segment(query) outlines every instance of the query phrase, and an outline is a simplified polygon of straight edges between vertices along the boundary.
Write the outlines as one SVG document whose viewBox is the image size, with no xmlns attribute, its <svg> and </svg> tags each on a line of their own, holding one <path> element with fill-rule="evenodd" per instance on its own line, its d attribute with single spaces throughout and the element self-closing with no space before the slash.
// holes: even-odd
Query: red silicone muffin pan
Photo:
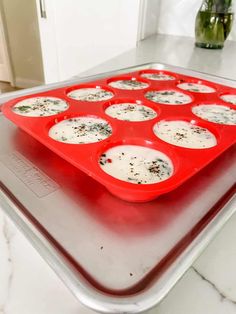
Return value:
<svg viewBox="0 0 236 314">
<path fill-rule="evenodd" d="M 236 89 L 193 77 L 167 71 L 153 70 L 149 69 L 105 78 L 73 86 L 56 89 L 32 95 L 21 97 L 10 101 L 4 105 L 2 111 L 6 117 L 57 154 L 104 185 L 111 193 L 124 200 L 138 202 L 147 201 L 155 198 L 174 189 L 187 180 L 235 143 L 236 139 L 235 104 L 222 100 L 221 95 L 236 95 Z M 104 164 L 112 164 L 112 158 L 107 158 L 107 153 L 121 145 L 125 145 L 130 151 L 138 146 L 155 150 L 166 156 L 173 165 L 167 177 L 159 182 L 140 181 L 136 182 L 131 178 L 123 179 L 119 176 L 122 171 L 132 174 L 140 164 L 130 163 L 131 169 L 127 170 L 128 165 L 122 163 L 115 176 L 104 168 Z M 169 122 L 181 122 L 189 122 L 193 127 L 200 127 L 193 131 L 195 135 L 202 128 L 214 138 L 215 144 L 208 147 L 188 147 L 178 146 L 178 141 L 182 141 L 186 135 L 167 128 Z M 62 121 L 70 123 L 77 123 L 81 118 L 82 124 L 73 126 L 73 130 L 82 127 L 85 120 L 92 124 L 98 118 L 100 131 L 96 134 L 98 124 L 89 129 L 88 142 L 71 140 L 55 139 L 56 134 L 62 132 L 66 134 L 66 125 L 60 130 L 56 128 Z M 127 103 L 135 108 L 139 107 L 145 117 L 144 121 L 128 121 L 126 116 L 123 120 L 108 113 L 108 107 L 112 110 L 114 106 L 123 103 Z M 25 113 L 31 105 L 31 99 L 37 97 L 52 97 L 52 101 L 59 101 L 60 111 L 52 107 L 48 111 L 50 115 L 45 116 L 37 114 L 37 109 L 29 115 Z M 161 138 L 154 133 L 156 125 L 167 123 Z M 98 102 L 96 93 L 75 94 L 78 89 L 84 89 L 88 92 L 95 88 L 101 94 Z M 144 160 L 144 170 L 153 172 L 160 169 L 160 164 L 150 167 L 150 162 L 147 170 Z M 171 137 L 177 142 L 167 142 L 164 136 Z M 230 112 L 231 118 L 224 112 L 218 113 L 217 109 Z M 20 108 L 18 102 L 28 99 Z M 143 106 L 148 107 L 148 112 L 143 113 Z M 207 112 L 211 105 L 214 111 Z M 49 103 L 45 102 L 42 106 L 47 107 Z M 116 152 L 116 158 L 121 158 Z M 113 164 L 113 171 L 116 164 Z"/>
</svg>

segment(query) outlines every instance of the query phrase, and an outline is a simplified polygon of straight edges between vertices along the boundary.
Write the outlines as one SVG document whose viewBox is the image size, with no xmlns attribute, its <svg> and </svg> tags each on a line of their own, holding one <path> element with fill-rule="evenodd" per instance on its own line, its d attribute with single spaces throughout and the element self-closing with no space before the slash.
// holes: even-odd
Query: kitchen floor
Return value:
<svg viewBox="0 0 236 314">
<path fill-rule="evenodd" d="M 14 91 L 21 89 L 19 88 L 13 87 L 9 84 L 11 83 L 5 82 L 0 81 L 0 94 Z"/>
</svg>

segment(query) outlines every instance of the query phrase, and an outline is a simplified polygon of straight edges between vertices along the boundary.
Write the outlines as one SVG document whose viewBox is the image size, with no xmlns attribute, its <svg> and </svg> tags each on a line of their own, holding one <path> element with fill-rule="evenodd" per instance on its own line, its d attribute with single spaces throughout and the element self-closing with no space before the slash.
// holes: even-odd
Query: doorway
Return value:
<svg viewBox="0 0 236 314">
<path fill-rule="evenodd" d="M 7 40 L 5 31 L 4 30 L 4 17 L 1 4 L 0 2 L 0 93 L 12 91 L 16 89 L 12 86 L 12 78 L 13 78 L 11 69 L 10 58 L 8 52 Z"/>
</svg>

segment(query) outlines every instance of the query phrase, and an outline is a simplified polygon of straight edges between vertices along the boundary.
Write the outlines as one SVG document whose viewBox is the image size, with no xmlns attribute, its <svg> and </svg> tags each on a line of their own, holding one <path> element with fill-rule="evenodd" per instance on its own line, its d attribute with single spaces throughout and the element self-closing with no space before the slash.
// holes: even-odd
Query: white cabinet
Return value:
<svg viewBox="0 0 236 314">
<path fill-rule="evenodd" d="M 43 62 L 45 83 L 53 82 L 66 79 L 76 75 L 121 53 L 136 46 L 139 27 L 140 0 L 40 0 L 36 0 Z"/>
<path fill-rule="evenodd" d="M 156 26 L 159 1 L 153 0 L 30 0 L 0 0 L 6 23 L 5 32 L 7 34 L 12 68 L 12 78 L 15 85 L 19 87 L 31 87 L 45 83 L 49 83 L 67 79 L 77 75 L 122 53 L 135 47 L 138 41 L 156 32 Z M 2 44 L 0 47 L 1 72 L 6 78 L 6 72 L 3 68 L 3 60 Z"/>
</svg>

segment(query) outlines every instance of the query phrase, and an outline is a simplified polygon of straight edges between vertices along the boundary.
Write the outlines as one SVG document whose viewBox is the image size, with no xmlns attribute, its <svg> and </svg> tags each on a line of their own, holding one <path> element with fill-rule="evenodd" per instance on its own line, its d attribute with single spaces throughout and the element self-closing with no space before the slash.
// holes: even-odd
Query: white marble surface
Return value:
<svg viewBox="0 0 236 314">
<path fill-rule="evenodd" d="M 0 314 L 90 314 L 94 313 L 83 306 L 77 301 L 24 237 L 4 215 L 0 208 Z M 150 310 L 147 314 L 236 314 L 236 248 L 235 244 L 236 234 L 236 215 L 234 215 L 211 244 L 160 304 L 154 309 Z M 129 51 L 120 57 L 92 70 L 89 74 L 150 61 L 158 61 L 193 68 L 214 74 L 220 74 L 226 77 L 235 78 L 236 66 L 233 57 L 236 51 L 236 44 L 229 42 L 224 51 L 218 52 L 212 52 L 193 48 L 193 40 L 183 39 L 179 37 L 167 37 L 161 36 L 151 38 L 141 43 L 138 49 Z"/>
<path fill-rule="evenodd" d="M 182 67 L 227 78 L 234 80 L 236 80 L 236 61 L 235 57 L 236 53 L 236 41 L 226 41 L 224 49 L 214 50 L 198 48 L 194 46 L 194 39 L 190 37 L 185 37 L 169 35 L 154 35 L 140 42 L 137 48 L 128 51 L 117 57 L 99 65 L 82 74 L 85 75 L 92 75 L 98 73 L 104 72 L 140 64 L 151 62 L 159 62 Z"/>
</svg>

